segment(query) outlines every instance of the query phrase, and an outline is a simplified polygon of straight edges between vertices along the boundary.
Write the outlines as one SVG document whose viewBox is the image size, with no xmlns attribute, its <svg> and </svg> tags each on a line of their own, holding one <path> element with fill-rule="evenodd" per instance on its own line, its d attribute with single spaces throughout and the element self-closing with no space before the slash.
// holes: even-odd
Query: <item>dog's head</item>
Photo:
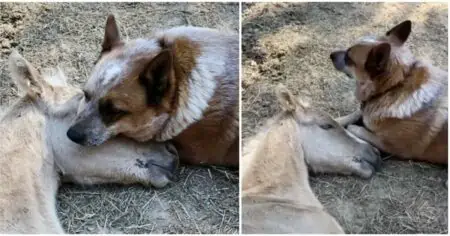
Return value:
<svg viewBox="0 0 450 236">
<path fill-rule="evenodd" d="M 402 81 L 406 72 L 414 59 L 409 49 L 404 45 L 411 32 L 411 21 L 407 20 L 399 24 L 388 31 L 384 35 L 376 37 L 364 37 L 355 44 L 346 50 L 332 52 L 330 56 L 334 66 L 338 70 L 344 73 L 349 77 L 357 79 L 357 87 L 356 96 L 360 101 L 364 101 L 377 94 L 382 93 Z"/>
<path fill-rule="evenodd" d="M 122 134 L 134 138 L 139 141 L 149 140 L 161 130 L 168 118 L 175 110 L 177 95 L 177 83 L 183 83 L 174 79 L 176 71 L 185 71 L 191 68 L 179 68 L 174 62 L 174 53 L 180 46 L 185 51 L 195 51 L 195 47 L 191 43 L 180 40 L 176 44 L 167 46 L 164 38 L 157 38 L 141 39 L 125 42 L 120 39 L 119 32 L 114 16 L 110 15 L 107 20 L 101 54 L 94 67 L 93 71 L 84 88 L 85 97 L 83 102 L 81 102 L 75 122 L 67 132 L 68 137 L 73 141 L 82 145 L 99 145 L 115 135 Z M 192 59 L 185 56 L 186 61 Z"/>
</svg>

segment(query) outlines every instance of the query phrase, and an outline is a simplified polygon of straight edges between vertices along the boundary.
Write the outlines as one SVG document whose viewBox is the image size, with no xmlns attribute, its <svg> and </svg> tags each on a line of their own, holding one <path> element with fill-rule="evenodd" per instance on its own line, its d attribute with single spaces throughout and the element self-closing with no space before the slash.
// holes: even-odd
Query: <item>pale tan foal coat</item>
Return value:
<svg viewBox="0 0 450 236">
<path fill-rule="evenodd" d="M 327 213 L 310 188 L 308 180 L 308 171 L 299 139 L 298 128 L 295 120 L 290 118 L 275 121 L 266 133 L 260 133 L 246 146 L 251 152 L 244 151 L 243 161 L 242 212 L 242 234 L 252 233 L 344 233 L 341 227 L 331 215 Z"/>
<path fill-rule="evenodd" d="M 19 101 L 20 106 L 14 111 L 15 115 L 10 115 L 10 118 L 1 120 L 0 127 L 0 215 L 0 233 L 64 233 L 56 214 L 55 203 L 56 205 L 56 194 L 58 186 L 58 179 L 52 153 L 45 149 L 43 133 L 44 118 L 26 97 Z"/>
</svg>

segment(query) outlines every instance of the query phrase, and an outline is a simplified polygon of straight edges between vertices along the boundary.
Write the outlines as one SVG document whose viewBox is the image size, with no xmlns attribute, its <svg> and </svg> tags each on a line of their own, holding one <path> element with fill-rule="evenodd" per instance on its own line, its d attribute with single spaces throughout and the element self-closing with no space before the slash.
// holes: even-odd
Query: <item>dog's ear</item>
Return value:
<svg viewBox="0 0 450 236">
<path fill-rule="evenodd" d="M 395 44 L 400 46 L 404 44 L 408 38 L 411 32 L 412 27 L 412 23 L 409 19 L 397 25 L 388 31 L 386 34 L 390 42 L 395 43 Z"/>
<path fill-rule="evenodd" d="M 106 24 L 105 29 L 104 39 L 102 45 L 102 50 L 101 54 L 111 51 L 113 48 L 121 43 L 120 39 L 120 35 L 116 21 L 114 15 L 113 16 L 112 14 L 108 16 Z"/>
<path fill-rule="evenodd" d="M 147 105 L 158 105 L 161 103 L 165 93 L 168 90 L 170 81 L 169 81 L 173 66 L 173 60 L 172 51 L 167 49 L 160 52 L 157 56 L 153 58 L 141 73 L 140 72 L 139 79 L 140 83 L 146 88 L 147 100 Z"/>
<path fill-rule="evenodd" d="M 14 49 L 9 58 L 9 69 L 13 80 L 19 89 L 19 94 L 27 94 L 34 98 L 38 98 L 42 97 L 43 90 L 52 88 L 42 77 L 38 70 L 33 66 Z"/>
<path fill-rule="evenodd" d="M 391 47 L 389 43 L 382 43 L 372 48 L 368 55 L 365 65 L 365 69 L 369 74 L 371 78 L 374 78 L 381 74 L 385 72 L 386 69 L 389 62 Z"/>
</svg>

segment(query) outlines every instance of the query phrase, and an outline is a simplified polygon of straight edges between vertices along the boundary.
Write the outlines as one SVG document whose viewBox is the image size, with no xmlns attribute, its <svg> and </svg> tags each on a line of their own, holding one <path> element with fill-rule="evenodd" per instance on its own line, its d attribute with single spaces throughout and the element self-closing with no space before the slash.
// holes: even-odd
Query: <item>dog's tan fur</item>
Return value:
<svg viewBox="0 0 450 236">
<path fill-rule="evenodd" d="M 401 158 L 425 161 L 444 164 L 448 163 L 448 131 L 447 127 L 448 111 L 448 94 L 447 90 L 448 78 L 448 73 L 430 64 L 415 58 L 404 44 L 411 30 L 411 22 L 406 21 L 390 30 L 383 36 L 369 40 L 364 40 L 348 49 L 348 56 L 352 63 L 345 68 L 353 77 L 357 78 L 357 85 L 356 96 L 362 103 L 360 114 L 367 129 L 353 125 L 349 126 L 349 130 L 359 137 L 371 143 L 381 150 L 395 155 Z M 376 62 L 376 57 L 382 58 L 380 62 Z M 375 58 L 370 55 L 377 55 Z"/>
<path fill-rule="evenodd" d="M 368 179 L 375 171 L 370 165 L 378 165 L 381 161 L 378 155 L 370 145 L 353 138 L 335 121 L 328 114 L 312 109 L 296 98 L 283 86 L 278 86 L 277 91 L 277 96 L 284 110 L 280 114 L 271 119 L 263 130 L 259 132 L 245 144 L 242 160 L 242 233 L 343 233 L 342 229 L 333 217 L 327 213 L 310 188 L 308 178 L 308 167 L 315 172 L 350 174 L 355 174 Z M 320 126 L 335 126 L 327 129 L 320 128 Z M 311 140 L 318 140 L 318 142 L 311 142 Z"/>
<path fill-rule="evenodd" d="M 77 106 L 81 98 L 81 91 L 75 88 L 64 84 L 64 75 L 60 73 L 51 76 L 42 76 L 24 59 L 17 52 L 13 52 L 10 58 L 10 69 L 13 78 L 21 91 L 25 94 L 0 117 L 0 194 L 0 233 L 64 233 L 56 214 L 56 196 L 61 174 L 64 181 L 87 184 L 110 183 L 140 183 L 162 187 L 169 182 L 167 174 L 160 172 L 149 164 L 147 168 L 136 166 L 138 158 L 143 164 L 154 163 L 165 167 L 170 162 L 177 161 L 177 157 L 165 150 L 165 144 L 140 144 L 127 139 L 116 138 L 99 147 L 81 147 L 68 140 L 64 132 L 75 115 Z M 52 79 L 57 85 L 48 83 Z"/>
<path fill-rule="evenodd" d="M 183 162 L 191 164 L 212 164 L 238 166 L 239 161 L 238 140 L 238 123 L 238 74 L 238 36 L 205 28 L 179 27 L 155 34 L 148 39 L 142 39 L 126 42 L 121 41 L 114 17 L 110 16 L 107 21 L 102 53 L 91 77 L 86 85 L 86 90 L 95 97 L 85 105 L 89 108 L 82 108 L 76 123 L 71 129 L 84 134 L 88 126 L 94 126 L 99 129 L 96 134 L 87 134 L 89 140 L 82 145 L 98 145 L 109 138 L 122 133 L 139 141 L 156 140 L 160 141 L 173 140 Z M 117 110 L 126 111 L 115 119 L 95 125 L 86 121 L 100 116 L 91 114 L 96 108 L 89 109 L 107 101 Z M 108 74 L 119 71 L 117 77 L 104 79 Z M 124 63 L 115 65 L 115 61 L 124 59 Z"/>
</svg>

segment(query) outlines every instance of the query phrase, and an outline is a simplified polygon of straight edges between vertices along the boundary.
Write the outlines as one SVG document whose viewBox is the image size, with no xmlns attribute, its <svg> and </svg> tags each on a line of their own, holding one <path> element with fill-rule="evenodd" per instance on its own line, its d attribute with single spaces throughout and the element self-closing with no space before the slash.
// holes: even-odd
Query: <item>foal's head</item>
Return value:
<svg viewBox="0 0 450 236">
<path fill-rule="evenodd" d="M 296 123 L 298 135 L 304 153 L 305 161 L 313 172 L 320 172 L 346 174 L 354 174 L 366 178 L 371 177 L 375 171 L 380 167 L 381 161 L 378 150 L 367 143 L 350 134 L 347 130 L 340 125 L 327 113 L 313 108 L 295 96 L 284 86 L 281 85 L 277 87 L 277 96 L 282 108 L 282 114 L 279 115 L 278 119 L 289 120 Z"/>
</svg>

